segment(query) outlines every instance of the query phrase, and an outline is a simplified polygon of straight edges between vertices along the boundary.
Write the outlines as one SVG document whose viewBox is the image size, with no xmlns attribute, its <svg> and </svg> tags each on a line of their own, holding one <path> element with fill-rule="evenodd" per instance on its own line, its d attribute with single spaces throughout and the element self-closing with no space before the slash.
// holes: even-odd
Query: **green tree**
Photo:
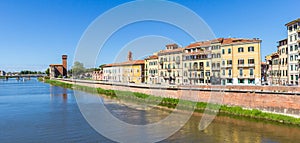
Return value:
<svg viewBox="0 0 300 143">
<path fill-rule="evenodd" d="M 48 67 L 45 72 L 47 75 L 48 77 L 50 74 L 50 69 Z"/>
<path fill-rule="evenodd" d="M 74 67 L 73 65 L 72 70 L 73 76 L 78 76 L 83 73 L 84 73 L 86 69 L 84 67 L 83 63 L 81 63 L 77 61 L 75 62 L 74 63 Z"/>
</svg>

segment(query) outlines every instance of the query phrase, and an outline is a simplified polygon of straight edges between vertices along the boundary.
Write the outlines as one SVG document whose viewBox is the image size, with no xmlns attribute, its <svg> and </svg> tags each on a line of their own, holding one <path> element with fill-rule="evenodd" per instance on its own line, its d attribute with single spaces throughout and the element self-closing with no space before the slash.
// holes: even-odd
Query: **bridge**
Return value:
<svg viewBox="0 0 300 143">
<path fill-rule="evenodd" d="M 6 80 L 8 80 L 10 78 L 16 78 L 18 80 L 22 78 L 25 78 L 30 80 L 30 78 L 35 77 L 43 77 L 48 75 L 45 74 L 21 74 L 17 75 L 10 75 L 0 76 L 0 78 L 2 78 Z"/>
</svg>

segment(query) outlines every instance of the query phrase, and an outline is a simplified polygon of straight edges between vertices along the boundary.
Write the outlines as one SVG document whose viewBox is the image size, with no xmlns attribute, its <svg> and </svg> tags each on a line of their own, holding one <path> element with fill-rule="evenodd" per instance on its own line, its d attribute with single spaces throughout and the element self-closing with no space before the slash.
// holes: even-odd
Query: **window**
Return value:
<svg viewBox="0 0 300 143">
<path fill-rule="evenodd" d="M 222 63 L 223 66 L 225 66 L 225 60 L 223 60 Z"/>
<path fill-rule="evenodd" d="M 290 56 L 290 61 L 293 61 L 293 55 Z"/>
<path fill-rule="evenodd" d="M 292 26 L 289 26 L 288 29 L 290 33 L 292 30 Z"/>
<path fill-rule="evenodd" d="M 239 65 L 243 65 L 244 63 L 244 59 L 239 59 L 238 62 Z"/>
<path fill-rule="evenodd" d="M 295 75 L 295 78 L 297 82 L 298 80 L 298 75 Z"/>
<path fill-rule="evenodd" d="M 238 79 L 238 83 L 242 83 L 243 84 L 244 83 L 244 79 Z"/>
<path fill-rule="evenodd" d="M 290 46 L 290 51 L 293 51 L 293 46 Z"/>
<path fill-rule="evenodd" d="M 298 55 L 295 55 L 295 60 L 299 59 L 298 58 Z"/>
<path fill-rule="evenodd" d="M 296 42 L 297 39 L 297 35 L 295 33 L 294 38 Z"/>
<path fill-rule="evenodd" d="M 232 79 L 227 79 L 227 83 L 232 83 Z"/>
<path fill-rule="evenodd" d="M 281 53 L 285 53 L 285 49 L 283 48 L 281 51 Z"/>
<path fill-rule="evenodd" d="M 239 75 L 242 76 L 243 76 L 243 69 L 241 69 L 243 68 L 239 69 Z"/>
<path fill-rule="evenodd" d="M 228 71 L 228 76 L 231 76 L 232 72 L 232 70 L 230 68 Z"/>
<path fill-rule="evenodd" d="M 228 54 L 231 54 L 231 48 L 228 49 Z"/>
<path fill-rule="evenodd" d="M 232 65 L 232 60 L 227 60 L 227 65 Z"/>
<path fill-rule="evenodd" d="M 239 47 L 238 50 L 239 54 L 241 52 L 244 52 L 243 47 Z"/>
<path fill-rule="evenodd" d="M 225 76 L 225 70 L 222 70 L 222 75 Z"/>
<path fill-rule="evenodd" d="M 252 46 L 248 47 L 248 52 L 254 52 L 254 48 L 255 47 Z"/>
<path fill-rule="evenodd" d="M 290 65 L 290 70 L 293 71 L 293 65 Z"/>
<path fill-rule="evenodd" d="M 292 36 L 290 36 L 290 42 L 292 42 Z"/>
<path fill-rule="evenodd" d="M 222 54 L 225 54 L 225 49 L 222 49 Z"/>
<path fill-rule="evenodd" d="M 299 50 L 298 49 L 298 45 L 295 45 L 295 51 Z"/>
<path fill-rule="evenodd" d="M 254 74 L 254 69 L 252 67 L 250 70 L 250 76 L 253 76 Z"/>
<path fill-rule="evenodd" d="M 209 67 L 210 65 L 208 61 L 206 63 L 206 67 Z"/>
<path fill-rule="evenodd" d="M 298 69 L 298 65 L 295 65 L 295 71 L 299 70 Z"/>
<path fill-rule="evenodd" d="M 248 59 L 248 64 L 255 64 L 254 59 Z"/>
<path fill-rule="evenodd" d="M 294 30 L 298 29 L 297 28 L 297 24 L 294 25 Z"/>
<path fill-rule="evenodd" d="M 206 76 L 210 76 L 210 72 L 206 72 L 205 74 Z"/>
<path fill-rule="evenodd" d="M 293 75 L 292 76 L 291 74 L 290 79 L 293 80 Z"/>
<path fill-rule="evenodd" d="M 249 79 L 248 82 L 248 84 L 255 84 L 255 80 L 253 79 Z"/>
</svg>

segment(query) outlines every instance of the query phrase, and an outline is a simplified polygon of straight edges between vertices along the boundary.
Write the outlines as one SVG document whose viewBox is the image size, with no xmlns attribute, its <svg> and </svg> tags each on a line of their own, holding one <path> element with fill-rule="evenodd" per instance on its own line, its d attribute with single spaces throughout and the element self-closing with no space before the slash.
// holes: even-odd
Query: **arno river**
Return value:
<svg viewBox="0 0 300 143">
<path fill-rule="evenodd" d="M 59 142 L 113 142 L 97 133 L 85 120 L 79 110 L 72 90 L 54 86 L 39 82 L 35 79 L 23 81 L 23 80 L 10 79 L 7 81 L 0 79 L 0 143 L 35 142 L 39 143 L 46 142 L 56 143 Z M 211 143 L 220 142 L 226 142 L 230 143 L 237 142 L 264 142 L 269 143 L 280 142 L 284 143 L 291 142 L 300 142 L 300 127 L 277 124 L 268 122 L 258 121 L 242 118 L 223 116 L 218 116 L 206 130 L 202 131 L 198 131 L 198 125 L 202 115 L 197 113 L 193 115 L 183 128 L 167 139 L 161 142 L 207 142 Z M 108 108 L 113 112 L 117 113 L 118 118 L 130 122 L 137 122 L 155 120 L 160 117 L 163 118 L 169 113 L 161 109 L 144 110 L 140 110 L 129 108 L 118 102 L 110 99 L 102 99 L 109 102 Z M 126 131 L 122 134 L 126 136 Z M 96 96 L 87 94 L 89 96 Z"/>
</svg>

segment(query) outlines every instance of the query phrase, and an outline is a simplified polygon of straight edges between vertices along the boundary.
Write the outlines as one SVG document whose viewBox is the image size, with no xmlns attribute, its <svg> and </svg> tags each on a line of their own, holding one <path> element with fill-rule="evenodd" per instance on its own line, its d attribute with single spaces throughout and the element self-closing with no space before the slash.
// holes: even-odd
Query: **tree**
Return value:
<svg viewBox="0 0 300 143">
<path fill-rule="evenodd" d="M 104 64 L 103 64 L 98 67 L 100 68 L 98 69 L 103 70 L 103 67 L 106 65 Z"/>
<path fill-rule="evenodd" d="M 85 70 L 83 63 L 81 63 L 77 61 L 74 63 L 74 67 L 73 65 L 72 70 L 73 76 L 78 76 L 86 71 Z"/>
<path fill-rule="evenodd" d="M 45 72 L 47 75 L 48 77 L 50 74 L 50 69 L 48 67 Z"/>
</svg>

